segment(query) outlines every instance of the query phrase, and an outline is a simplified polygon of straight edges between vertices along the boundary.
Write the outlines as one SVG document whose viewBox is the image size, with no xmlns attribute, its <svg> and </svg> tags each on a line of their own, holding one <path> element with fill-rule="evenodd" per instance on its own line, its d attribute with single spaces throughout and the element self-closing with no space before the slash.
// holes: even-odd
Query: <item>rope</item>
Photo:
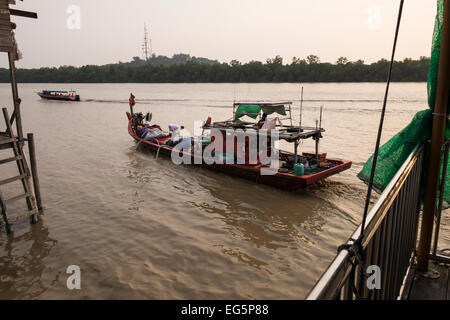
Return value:
<svg viewBox="0 0 450 320">
<path fill-rule="evenodd" d="M 160 144 L 157 150 L 155 159 L 158 160 L 160 150 L 161 146 Z"/>
<path fill-rule="evenodd" d="M 362 223 L 362 228 L 360 238 L 364 237 L 365 226 L 372 193 L 374 179 L 380 145 L 381 138 L 386 110 L 387 102 L 389 91 L 391 79 L 393 65 L 394 61 L 396 48 L 400 26 L 403 8 L 404 0 L 400 0 L 400 5 L 395 36 L 394 43 L 390 65 L 387 83 L 381 115 L 378 131 L 377 139 L 371 171 L 366 199 L 365 204 L 364 213 Z"/>
<path fill-rule="evenodd" d="M 363 286 L 366 274 L 365 269 L 365 252 L 362 244 L 362 240 L 364 237 L 366 222 L 373 188 L 373 184 L 382 134 L 390 86 L 393 66 L 402 16 L 404 3 L 404 0 L 400 0 L 400 4 L 392 53 L 384 98 L 381 114 L 377 137 L 371 171 L 365 203 L 363 216 L 361 226 L 361 233 L 357 240 L 351 239 L 354 243 L 338 247 L 338 251 L 344 250 L 348 250 L 351 255 L 355 257 L 355 264 L 361 266 L 361 269 L 358 289 L 354 288 L 354 292 L 357 298 L 358 299 L 362 299 L 361 293 L 363 292 Z M 352 273 L 354 271 L 355 265 L 353 267 Z"/>
<path fill-rule="evenodd" d="M 158 160 L 159 155 L 159 151 L 160 151 L 162 145 L 160 143 L 156 138 L 152 138 L 151 142 L 152 141 L 154 140 L 158 145 L 159 146 L 156 153 L 155 159 Z"/>
<path fill-rule="evenodd" d="M 432 115 L 438 117 L 442 117 L 446 118 L 447 116 L 447 114 L 445 113 L 437 113 L 433 112 Z"/>
</svg>

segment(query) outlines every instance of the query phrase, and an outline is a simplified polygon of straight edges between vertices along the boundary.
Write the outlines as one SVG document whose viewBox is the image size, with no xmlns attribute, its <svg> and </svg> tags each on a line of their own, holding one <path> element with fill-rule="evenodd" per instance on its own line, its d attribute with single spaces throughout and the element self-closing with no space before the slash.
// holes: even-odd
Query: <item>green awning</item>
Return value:
<svg viewBox="0 0 450 320">
<path fill-rule="evenodd" d="M 256 119 L 259 114 L 261 110 L 261 106 L 259 105 L 239 105 L 235 115 L 235 119 L 238 119 L 245 115 L 250 117 L 254 119 Z"/>
<path fill-rule="evenodd" d="M 266 105 L 262 107 L 263 112 L 269 115 L 273 113 L 277 113 L 281 115 L 286 115 L 285 106 L 283 105 Z"/>
<path fill-rule="evenodd" d="M 261 107 L 261 105 L 239 105 L 239 106 L 236 112 L 235 119 L 238 119 L 245 115 L 250 117 L 254 119 L 256 119 L 259 114 L 260 114 L 261 110 L 268 115 L 272 114 L 273 113 L 277 113 L 280 115 L 286 115 L 285 105 L 264 105 L 264 103 Z"/>
</svg>

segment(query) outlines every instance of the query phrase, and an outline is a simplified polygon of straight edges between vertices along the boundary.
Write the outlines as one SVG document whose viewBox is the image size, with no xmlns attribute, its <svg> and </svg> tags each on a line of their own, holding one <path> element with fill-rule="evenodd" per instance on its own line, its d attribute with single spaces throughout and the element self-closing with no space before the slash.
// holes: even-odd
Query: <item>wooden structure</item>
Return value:
<svg viewBox="0 0 450 320">
<path fill-rule="evenodd" d="M 203 127 L 208 129 L 215 128 L 220 130 L 233 129 L 242 129 L 245 131 L 249 129 L 259 132 L 258 123 L 242 121 L 238 118 L 245 115 L 255 117 L 261 120 L 263 114 L 277 113 L 286 117 L 277 118 L 279 123 L 276 127 L 279 133 L 279 138 L 288 142 L 294 144 L 295 163 L 297 163 L 298 149 L 301 140 L 312 138 L 315 142 L 315 158 L 318 164 L 319 162 L 319 142 L 322 137 L 322 133 L 326 131 L 321 127 L 323 107 L 320 108 L 320 122 L 316 120 L 316 127 L 298 126 L 293 125 L 292 112 L 292 102 L 278 102 L 274 103 L 258 102 L 248 102 L 242 103 L 238 102 L 234 102 L 233 107 L 233 118 L 230 120 L 220 122 L 216 122 L 211 125 Z M 240 112 L 238 107 L 247 105 L 258 106 L 262 107 L 260 111 L 256 113 L 246 112 Z M 288 124 L 283 124 L 282 120 L 290 123 Z"/>
<path fill-rule="evenodd" d="M 36 223 L 38 219 L 38 210 L 42 209 L 42 205 L 40 195 L 33 134 L 28 134 L 28 144 L 30 151 L 30 158 L 32 170 L 28 167 L 23 148 L 27 139 L 24 140 L 20 108 L 21 100 L 18 93 L 18 88 L 16 79 L 15 60 L 20 59 L 21 54 L 18 50 L 13 31 L 17 27 L 10 19 L 11 15 L 33 18 L 38 18 L 35 13 L 12 9 L 8 7 L 15 4 L 15 0 L 0 0 L 0 52 L 5 52 L 8 54 L 10 77 L 12 92 L 14 110 L 10 118 L 7 108 L 2 109 L 3 117 L 5 122 L 6 128 L 4 132 L 0 132 L 0 150 L 11 149 L 14 156 L 4 159 L 0 159 L 0 165 L 12 162 L 16 162 L 18 170 L 18 175 L 0 181 L 0 187 L 17 181 L 21 181 L 23 187 L 24 193 L 9 199 L 4 199 L 0 190 L 0 204 L 2 219 L 8 234 L 13 232 L 12 222 L 20 219 L 24 217 L 30 217 L 30 223 Z M 25 214 L 20 215 L 13 219 L 8 219 L 6 205 L 11 202 L 19 200 L 24 198 L 27 204 L 28 210 Z M 34 191 L 31 185 L 31 177 L 33 177 Z M 13 125 L 15 121 L 16 127 L 16 135 L 14 132 Z M 39 197 L 36 199 L 35 194 Z"/>
<path fill-rule="evenodd" d="M 292 124 L 291 111 L 291 102 L 273 103 L 253 102 L 255 103 L 234 103 L 233 110 L 233 118 L 229 120 L 211 123 L 210 118 L 203 125 L 203 131 L 214 130 L 217 134 L 210 137 L 185 137 L 190 143 L 182 150 L 173 142 L 170 135 L 163 135 L 149 139 L 142 137 L 142 114 L 127 114 L 129 122 L 128 127 L 129 134 L 141 145 L 157 153 L 171 157 L 173 152 L 178 152 L 186 159 L 190 159 L 191 163 L 200 164 L 206 168 L 236 176 L 286 190 L 293 191 L 300 189 L 351 168 L 352 162 L 347 160 L 326 158 L 326 154 L 319 154 L 318 142 L 324 131 L 319 125 L 312 127 L 285 125 L 278 119 L 279 125 L 276 125 L 276 118 L 266 119 L 269 125 L 265 128 L 263 123 L 248 122 L 240 120 L 240 116 L 248 115 L 255 119 L 262 113 L 266 115 L 274 113 L 287 116 L 281 120 L 287 120 Z M 280 150 L 276 153 L 269 152 L 275 155 L 277 159 L 268 159 L 267 151 L 275 147 L 270 135 L 274 130 L 277 134 L 277 139 L 282 139 L 295 145 L 295 153 Z M 304 153 L 299 157 L 298 152 L 298 146 L 300 141 L 309 138 L 316 140 L 316 153 Z M 214 148 L 214 155 L 204 152 L 208 145 L 217 139 L 223 140 Z M 261 140 L 268 142 L 266 148 L 262 147 Z M 303 171 L 295 170 L 296 166 L 300 168 L 303 167 Z M 272 168 L 272 160 L 277 164 Z M 162 131 L 160 127 L 155 124 L 156 128 Z"/>
</svg>

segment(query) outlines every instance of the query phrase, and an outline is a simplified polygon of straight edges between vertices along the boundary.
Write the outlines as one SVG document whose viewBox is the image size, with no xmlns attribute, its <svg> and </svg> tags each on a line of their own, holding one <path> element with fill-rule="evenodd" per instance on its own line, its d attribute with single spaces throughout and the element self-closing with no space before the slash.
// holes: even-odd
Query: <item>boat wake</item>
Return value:
<svg viewBox="0 0 450 320">
<path fill-rule="evenodd" d="M 343 214 L 344 218 L 346 219 L 356 226 L 360 225 L 364 202 L 361 199 L 365 199 L 366 191 L 362 186 L 347 184 L 342 182 L 326 179 L 306 188 L 307 192 L 326 202 Z M 378 196 L 374 193 L 371 201 L 372 205 Z"/>
<path fill-rule="evenodd" d="M 127 100 L 121 100 L 103 99 L 83 99 L 84 102 L 104 103 L 114 103 L 127 104 L 130 102 Z"/>
</svg>

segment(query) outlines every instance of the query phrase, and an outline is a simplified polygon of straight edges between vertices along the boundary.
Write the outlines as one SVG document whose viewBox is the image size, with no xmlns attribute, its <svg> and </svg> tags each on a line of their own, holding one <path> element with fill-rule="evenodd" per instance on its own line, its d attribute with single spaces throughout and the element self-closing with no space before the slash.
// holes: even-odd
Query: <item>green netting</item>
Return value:
<svg viewBox="0 0 450 320">
<path fill-rule="evenodd" d="M 437 3 L 438 7 L 432 42 L 432 48 L 430 66 L 428 76 L 428 84 L 427 82 L 428 90 L 428 96 L 429 108 L 434 109 L 436 97 L 436 92 L 438 72 L 440 54 L 442 30 L 444 9 L 444 0 L 438 0 Z M 447 113 L 449 113 L 450 104 L 448 107 Z"/>
<path fill-rule="evenodd" d="M 381 193 L 384 190 L 407 158 L 418 144 L 431 138 L 432 111 L 428 109 L 418 112 L 414 117 L 410 124 L 381 147 L 378 154 L 377 166 L 374 179 L 374 189 Z M 369 181 L 373 160 L 373 156 L 371 156 L 364 166 L 362 170 L 358 175 L 359 178 L 367 183 Z M 446 190 L 446 201 L 450 203 L 450 184 Z M 450 139 L 450 123 L 447 122 L 446 139 Z M 446 176 L 450 178 L 450 168 L 448 168 Z M 448 185 L 450 180 L 446 179 Z"/>
<path fill-rule="evenodd" d="M 383 191 L 403 164 L 416 145 L 431 138 L 432 114 L 435 104 L 438 69 L 439 65 L 440 46 L 442 30 L 444 4 L 445 0 L 437 0 L 438 8 L 434 32 L 431 59 L 431 63 L 428 76 L 428 100 L 430 109 L 418 112 L 409 125 L 391 139 L 379 149 L 379 155 L 375 172 L 374 183 L 374 188 L 379 192 Z M 366 163 L 358 176 L 362 180 L 367 183 L 369 181 L 373 160 L 373 155 Z M 450 166 L 448 165 L 445 182 L 444 205 L 447 208 L 450 204 Z M 450 139 L 450 122 L 448 119 L 445 134 L 445 140 Z M 426 160 L 428 159 L 429 147 L 426 151 Z M 450 103 L 446 113 L 450 115 Z M 442 178 L 443 163 L 441 161 L 441 176 Z"/>
<path fill-rule="evenodd" d="M 240 105 L 237 110 L 235 115 L 235 119 L 239 119 L 241 117 L 246 115 L 254 119 L 256 119 L 261 110 L 261 106 L 259 105 Z"/>
</svg>

